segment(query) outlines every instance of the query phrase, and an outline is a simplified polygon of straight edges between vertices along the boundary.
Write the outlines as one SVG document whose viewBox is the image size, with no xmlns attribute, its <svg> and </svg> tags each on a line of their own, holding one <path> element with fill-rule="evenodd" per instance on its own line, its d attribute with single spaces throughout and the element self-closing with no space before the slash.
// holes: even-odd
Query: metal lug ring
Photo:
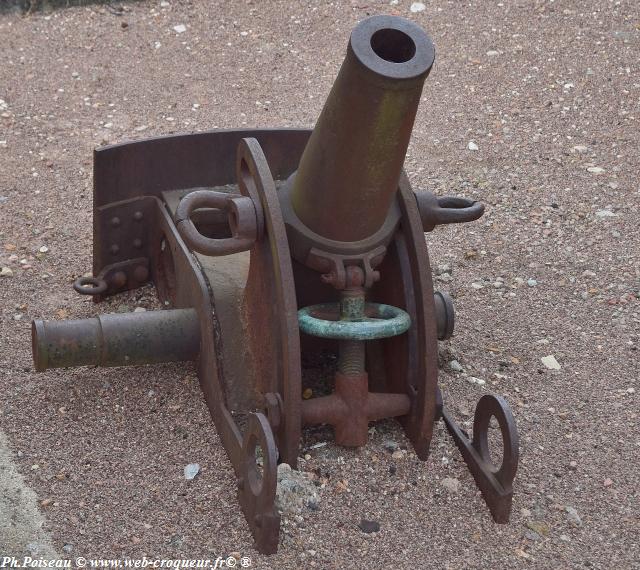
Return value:
<svg viewBox="0 0 640 570">
<path fill-rule="evenodd" d="M 508 404 L 504 398 L 486 393 L 477 404 L 474 417 L 473 438 L 473 446 L 499 482 L 505 487 L 511 484 L 516 475 L 519 453 L 519 439 L 515 420 Z M 496 417 L 501 433 L 503 442 L 503 457 L 500 465 L 495 465 L 491 458 L 488 440 L 488 431 L 491 417 Z"/>
<path fill-rule="evenodd" d="M 482 203 L 466 198 L 449 196 L 441 197 L 437 197 L 430 192 L 420 192 L 415 194 L 424 231 L 427 232 L 431 231 L 438 225 L 469 222 L 479 219 L 484 213 L 485 207 Z"/>
<path fill-rule="evenodd" d="M 92 277 L 80 277 L 73 282 L 73 287 L 76 292 L 82 295 L 90 295 L 94 296 L 103 294 L 107 289 L 107 282 L 103 279 Z"/>
<path fill-rule="evenodd" d="M 242 446 L 244 455 L 243 472 L 243 478 L 247 483 L 244 492 L 251 494 L 260 511 L 268 509 L 274 504 L 277 484 L 277 461 L 278 455 L 273 432 L 265 415 L 259 412 L 250 414 L 247 429 L 244 436 Z M 259 447 L 262 452 L 263 465 L 261 474 L 256 461 L 256 452 Z"/>
<path fill-rule="evenodd" d="M 366 315 L 362 320 L 343 320 L 324 318 L 318 315 L 339 317 L 339 306 L 334 303 L 309 306 L 298 311 L 298 320 L 300 330 L 310 335 L 325 338 L 344 340 L 359 340 L 364 341 L 397 336 L 407 331 L 412 323 L 409 314 L 400 308 L 380 303 L 365 303 L 364 311 Z"/>
<path fill-rule="evenodd" d="M 210 256 L 222 256 L 249 250 L 257 239 L 258 229 L 256 209 L 253 200 L 249 197 L 219 192 L 211 190 L 196 190 L 188 194 L 181 199 L 176 210 L 175 219 L 178 231 L 185 242 L 193 251 Z M 206 207 L 220 209 L 228 214 L 230 227 L 233 237 L 217 239 L 205 237 L 198 231 L 190 217 L 194 210 Z"/>
</svg>

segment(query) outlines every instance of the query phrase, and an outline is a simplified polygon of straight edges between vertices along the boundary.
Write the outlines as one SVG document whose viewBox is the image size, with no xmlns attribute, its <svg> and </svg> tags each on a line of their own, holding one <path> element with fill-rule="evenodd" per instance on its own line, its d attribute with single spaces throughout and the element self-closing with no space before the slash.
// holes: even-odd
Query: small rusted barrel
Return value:
<svg viewBox="0 0 640 570">
<path fill-rule="evenodd" d="M 200 349 L 200 327 L 195 309 L 177 309 L 123 314 L 108 314 L 86 319 L 58 321 L 33 320 L 32 325 L 32 347 L 35 369 L 41 371 L 51 368 L 90 366 L 108 367 L 152 364 L 164 362 L 196 360 Z"/>
<path fill-rule="evenodd" d="M 417 24 L 399 17 L 379 15 L 365 19 L 356 26 L 351 35 L 345 59 L 300 161 L 299 168 L 286 184 L 291 187 L 290 200 L 296 215 L 308 230 L 326 239 L 343 242 L 354 242 L 367 239 L 381 229 L 387 217 L 397 189 L 424 83 L 434 62 L 435 52 L 431 39 Z"/>
</svg>

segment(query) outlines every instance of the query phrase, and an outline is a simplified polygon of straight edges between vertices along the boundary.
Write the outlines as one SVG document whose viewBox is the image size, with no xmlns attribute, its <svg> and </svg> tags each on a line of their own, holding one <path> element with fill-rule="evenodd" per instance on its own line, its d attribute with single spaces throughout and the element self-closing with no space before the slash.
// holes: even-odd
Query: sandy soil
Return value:
<svg viewBox="0 0 640 570">
<path fill-rule="evenodd" d="M 0 248 L 1 368 L 0 429 L 6 433 L 19 471 L 37 495 L 55 550 L 71 557 L 208 557 L 241 551 L 258 568 L 638 568 L 639 429 L 638 414 L 640 271 L 639 189 L 640 7 L 634 0 L 514 0 L 478 2 L 429 2 L 422 12 L 410 12 L 410 2 L 173 1 L 87 7 L 0 17 Z M 91 152 L 95 146 L 158 134 L 243 126 L 310 126 L 315 121 L 342 60 L 350 30 L 361 18 L 378 13 L 398 14 L 415 20 L 429 31 L 437 47 L 437 63 L 426 85 L 406 166 L 414 187 L 482 199 L 488 212 L 479 223 L 439 230 L 427 237 L 435 266 L 441 266 L 437 285 L 455 296 L 458 319 L 455 337 L 443 347 L 447 360 L 457 359 L 466 372 L 442 371 L 444 398 L 459 420 L 468 423 L 476 400 L 487 391 L 503 394 L 512 404 L 521 434 L 521 459 L 511 524 L 495 526 L 450 438 L 440 427 L 429 462 L 421 463 L 410 449 L 393 457 L 384 444 L 389 438 L 406 448 L 407 441 L 393 422 L 379 423 L 367 449 L 349 452 L 330 445 L 310 451 L 302 469 L 323 473 L 320 508 L 288 523 L 278 555 L 258 556 L 235 499 L 233 477 L 190 368 L 174 365 L 135 369 L 53 371 L 36 375 L 31 364 L 29 322 L 34 317 L 65 318 L 155 305 L 150 290 L 124 295 L 98 307 L 74 293 L 69 284 L 91 267 Z M 365 534 L 357 527 L 362 517 L 380 522 L 379 533 Z M 183 467 L 195 461 L 203 467 L 195 481 L 184 481 Z M 540 358 L 554 354 L 562 369 L 547 370 Z M 461 481 L 455 492 L 440 483 L 446 477 Z M 485 386 L 469 383 L 469 376 L 483 379 Z M 313 432 L 307 442 L 317 442 L 324 434 Z"/>
</svg>

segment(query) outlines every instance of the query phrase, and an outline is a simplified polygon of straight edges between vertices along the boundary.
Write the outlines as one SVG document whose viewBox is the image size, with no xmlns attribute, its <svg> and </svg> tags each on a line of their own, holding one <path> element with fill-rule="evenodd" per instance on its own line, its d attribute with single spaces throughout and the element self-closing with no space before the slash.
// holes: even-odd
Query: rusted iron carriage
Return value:
<svg viewBox="0 0 640 570">
<path fill-rule="evenodd" d="M 437 383 L 437 341 L 451 336 L 454 324 L 453 301 L 445 293 L 434 291 L 424 233 L 441 224 L 473 221 L 483 215 L 483 205 L 463 198 L 439 198 L 428 192 L 414 193 L 402 168 L 424 82 L 436 56 L 430 39 L 418 26 L 401 18 L 378 16 L 362 21 L 352 32 L 347 55 L 315 129 L 224 130 L 151 139 L 100 148 L 94 155 L 94 277 L 79 279 L 74 285 L 79 293 L 93 295 L 96 300 L 153 282 L 166 311 L 110 315 L 75 321 L 33 321 L 33 350 L 36 369 L 86 365 L 123 366 L 193 359 L 210 412 L 237 476 L 239 501 L 261 552 L 277 550 L 280 520 L 275 504 L 278 461 L 296 466 L 304 425 L 332 424 L 337 445 L 365 446 L 370 421 L 397 416 L 420 459 L 428 457 L 435 422 L 443 417 L 498 523 L 508 521 L 518 454 L 517 431 L 505 400 L 486 394 L 477 405 L 472 440 L 458 427 L 444 409 Z M 303 401 L 302 360 L 325 350 L 338 354 L 332 393 Z M 492 465 L 486 437 L 491 416 L 499 420 L 504 450 L 502 466 Z M 263 466 L 256 465 L 256 448 L 262 449 Z"/>
</svg>

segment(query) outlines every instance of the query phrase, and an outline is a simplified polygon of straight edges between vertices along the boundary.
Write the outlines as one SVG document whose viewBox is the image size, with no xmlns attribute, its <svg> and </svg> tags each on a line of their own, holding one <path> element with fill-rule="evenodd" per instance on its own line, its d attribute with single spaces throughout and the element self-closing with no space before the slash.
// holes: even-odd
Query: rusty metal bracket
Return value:
<svg viewBox="0 0 640 570">
<path fill-rule="evenodd" d="M 84 276 L 77 279 L 73 285 L 74 290 L 80 294 L 97 297 L 96 301 L 100 300 L 100 296 L 107 296 L 128 289 L 136 288 L 146 283 L 149 279 L 150 274 L 149 267 L 149 259 L 145 257 L 138 257 L 105 266 L 96 277 L 88 277 Z"/>
<path fill-rule="evenodd" d="M 487 394 L 480 399 L 476 407 L 474 418 L 473 435 L 472 439 L 457 425 L 445 408 L 442 409 L 442 416 L 449 432 L 453 438 L 477 484 L 496 523 L 508 523 L 510 515 L 513 493 L 513 482 L 517 470 L 519 454 L 519 439 L 515 421 L 509 406 L 503 397 Z M 494 464 L 489 448 L 488 437 L 491 417 L 497 419 L 503 442 L 502 462 L 498 465 Z"/>
</svg>

